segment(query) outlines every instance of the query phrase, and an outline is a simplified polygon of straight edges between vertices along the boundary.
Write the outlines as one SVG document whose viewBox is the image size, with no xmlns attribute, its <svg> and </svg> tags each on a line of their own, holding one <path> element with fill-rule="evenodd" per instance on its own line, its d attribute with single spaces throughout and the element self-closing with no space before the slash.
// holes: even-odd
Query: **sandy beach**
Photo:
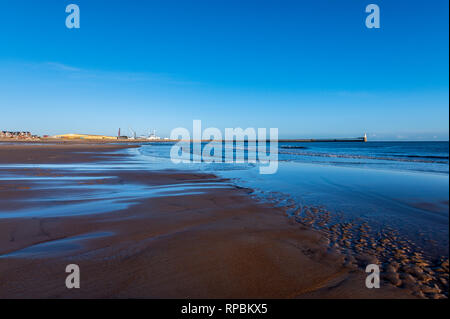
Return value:
<svg viewBox="0 0 450 319">
<path fill-rule="evenodd" d="M 0 180 L 0 298 L 411 298 L 411 291 L 384 283 L 382 289 L 366 289 L 364 271 L 349 263 L 344 256 L 328 248 L 326 238 L 319 233 L 297 223 L 287 217 L 283 209 L 259 203 L 248 197 L 251 190 L 238 188 L 212 175 L 177 171 L 92 170 L 88 172 L 61 171 L 56 164 L 52 169 L 10 167 L 3 165 L 0 172 L 4 176 L 51 177 L 44 182 L 50 186 L 59 176 L 69 179 L 68 185 L 51 189 L 51 200 L 42 202 L 37 206 L 28 200 L 49 197 L 49 190 L 31 179 L 7 179 Z M 117 151 L 127 146 L 119 145 L 72 144 L 68 145 L 0 145 L 0 164 L 82 163 L 105 162 L 125 159 L 128 155 Z M 74 213 L 66 210 L 84 192 L 99 185 L 121 189 L 136 185 L 151 189 L 172 188 L 157 196 L 145 195 L 110 211 L 108 207 L 100 213 Z M 65 266 L 72 263 L 79 264 L 81 272 L 81 289 L 68 290 L 65 286 Z M 94 197 L 80 202 L 91 204 L 100 199 Z M 58 208 L 52 213 L 44 213 L 49 206 Z M 22 215 L 13 213 L 19 211 L 32 212 Z M 80 184 L 90 186 L 78 190 Z"/>
</svg>

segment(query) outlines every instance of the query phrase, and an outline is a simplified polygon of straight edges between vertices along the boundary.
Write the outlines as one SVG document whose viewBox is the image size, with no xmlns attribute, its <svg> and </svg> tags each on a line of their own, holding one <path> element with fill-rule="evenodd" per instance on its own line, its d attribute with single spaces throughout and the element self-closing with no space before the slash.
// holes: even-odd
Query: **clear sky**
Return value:
<svg viewBox="0 0 450 319">
<path fill-rule="evenodd" d="M 36 134 L 79 133 L 117 134 L 119 126 L 127 134 L 129 126 L 142 135 L 154 128 L 160 136 L 167 136 L 174 127 L 191 128 L 193 119 L 202 120 L 204 126 L 224 127 L 279 127 L 280 138 L 361 136 L 366 131 L 372 140 L 448 140 L 449 130 L 449 39 L 449 9 L 447 0 L 326 0 L 295 1 L 273 0 L 120 0 L 0 0 L 0 130 L 30 130 Z M 81 12 L 81 28 L 69 30 L 65 25 L 65 6 L 71 3 L 79 4 Z M 365 7 L 371 3 L 379 4 L 381 12 L 381 29 L 367 29 L 365 25 Z"/>
</svg>

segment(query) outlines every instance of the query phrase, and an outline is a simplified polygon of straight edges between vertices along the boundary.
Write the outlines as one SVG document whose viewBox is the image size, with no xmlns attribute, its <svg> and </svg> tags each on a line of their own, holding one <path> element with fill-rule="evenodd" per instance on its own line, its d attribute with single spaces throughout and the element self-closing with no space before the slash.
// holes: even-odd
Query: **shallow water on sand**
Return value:
<svg viewBox="0 0 450 319">
<path fill-rule="evenodd" d="M 283 160 L 278 161 L 278 171 L 272 175 L 259 175 L 258 164 L 238 164 L 208 163 L 172 164 L 169 158 L 170 144 L 163 145 L 153 144 L 130 151 L 149 163 L 150 169 L 167 168 L 192 169 L 213 173 L 233 180 L 241 186 L 252 188 L 260 198 L 285 202 L 289 198 L 292 212 L 302 206 L 319 206 L 331 212 L 332 217 L 339 218 L 340 222 L 348 222 L 357 220 L 368 223 L 374 231 L 380 231 L 384 228 L 389 227 L 421 247 L 431 256 L 436 257 L 441 255 L 448 256 L 449 180 L 445 172 L 449 166 L 428 162 L 430 169 L 424 168 L 426 158 L 448 156 L 448 145 L 444 143 L 433 143 L 428 151 L 425 143 L 379 143 L 368 148 L 365 143 L 360 146 L 352 144 L 335 145 L 333 151 L 329 150 L 333 144 L 303 143 L 287 143 L 284 147 L 299 147 L 315 148 L 322 153 L 345 154 L 356 157 L 358 147 L 362 147 L 360 157 L 381 157 L 380 162 L 385 161 L 386 153 L 392 156 L 419 156 L 419 169 L 411 170 L 394 166 L 378 166 L 369 168 L 365 165 L 336 165 L 332 163 L 302 162 L 299 155 L 295 161 Z M 434 172 L 436 165 L 441 165 L 439 173 Z"/>
<path fill-rule="evenodd" d="M 242 185 L 256 189 L 261 198 L 269 197 L 280 200 L 285 193 L 293 202 L 293 211 L 300 206 L 319 206 L 331 212 L 331 215 L 342 222 L 358 221 L 368 223 L 372 230 L 377 232 L 387 227 L 394 229 L 398 234 L 411 240 L 432 256 L 448 255 L 448 196 L 449 188 L 448 177 L 443 175 L 381 170 L 357 169 L 350 168 L 285 162 L 280 162 L 279 170 L 275 176 L 258 174 L 258 170 L 232 171 L 220 172 L 221 176 L 237 179 Z"/>
<path fill-rule="evenodd" d="M 77 165 L 52 164 L 0 165 L 0 182 L 4 182 L 4 188 L 20 191 L 29 190 L 40 194 L 36 196 L 31 196 L 27 198 L 9 199 L 8 203 L 11 208 L 0 207 L 0 219 L 19 218 L 35 218 L 62 217 L 100 214 L 125 209 L 135 204 L 140 200 L 145 198 L 199 195 L 210 189 L 222 189 L 235 187 L 229 183 L 201 182 L 149 186 L 139 183 L 129 183 L 123 184 L 117 181 L 115 176 L 86 176 L 94 172 L 146 169 L 137 162 L 125 162 L 120 162 L 104 165 L 100 163 Z M 16 168 L 21 170 L 15 172 Z"/>
<path fill-rule="evenodd" d="M 82 246 L 82 242 L 87 240 L 110 236 L 111 236 L 115 233 L 109 232 L 96 232 L 72 237 L 49 241 L 31 246 L 25 248 L 8 254 L 0 255 L 0 259 L 3 258 L 39 258 L 41 259 L 51 257 L 59 256 L 62 254 L 69 254 L 76 250 L 80 249 Z"/>
</svg>

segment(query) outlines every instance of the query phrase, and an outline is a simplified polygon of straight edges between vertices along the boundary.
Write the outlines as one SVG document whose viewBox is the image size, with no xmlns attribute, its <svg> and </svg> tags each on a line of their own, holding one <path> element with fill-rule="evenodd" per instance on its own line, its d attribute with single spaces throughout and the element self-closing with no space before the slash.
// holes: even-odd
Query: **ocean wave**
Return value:
<svg viewBox="0 0 450 319">
<path fill-rule="evenodd" d="M 394 157 L 378 156 L 365 155 L 347 154 L 319 153 L 309 152 L 301 152 L 303 153 L 295 152 L 279 151 L 279 154 L 291 155 L 300 156 L 319 157 L 332 158 L 355 159 L 380 160 L 401 162 L 422 163 L 448 164 L 448 161 L 431 160 L 434 159 L 449 159 L 449 157 L 437 156 L 430 156 L 408 155 Z"/>
<path fill-rule="evenodd" d="M 280 146 L 280 148 L 285 149 L 308 149 L 308 147 L 302 146 Z"/>
<path fill-rule="evenodd" d="M 419 158 L 436 159 L 444 159 L 449 160 L 449 156 L 442 156 L 424 155 L 394 155 L 392 156 L 398 157 L 415 158 Z"/>
</svg>

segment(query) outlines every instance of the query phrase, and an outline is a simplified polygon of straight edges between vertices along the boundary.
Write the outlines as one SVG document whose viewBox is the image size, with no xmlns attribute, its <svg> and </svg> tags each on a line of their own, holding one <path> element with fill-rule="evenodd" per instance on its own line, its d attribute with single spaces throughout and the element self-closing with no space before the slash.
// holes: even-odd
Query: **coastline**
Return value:
<svg viewBox="0 0 450 319">
<path fill-rule="evenodd" d="M 2 203 L 0 214 L 0 278 L 9 278 L 0 282 L 0 298 L 406 298 L 415 297 L 408 288 L 401 289 L 384 282 L 381 289 L 366 289 L 365 284 L 366 274 L 359 268 L 347 262 L 345 256 L 328 248 L 326 237 L 320 233 L 296 222 L 287 216 L 283 208 L 257 202 L 248 195 L 252 190 L 238 188 L 213 175 L 181 171 L 91 170 L 60 170 L 57 164 L 109 162 L 126 159 L 128 155 L 114 151 L 136 146 L 89 143 L 79 143 L 32 145 L 0 145 L 0 164 L 56 164 L 53 168 L 28 167 L 24 168 L 0 168 L 0 175 L 51 178 L 38 183 L 51 186 L 53 177 L 66 177 L 64 188 L 52 188 L 51 193 L 33 180 L 0 180 L 0 199 Z M 3 211 L 27 210 L 28 200 L 51 196 L 54 200 L 40 203 L 40 209 L 50 206 L 70 207 L 72 194 L 82 198 L 98 186 L 119 189 L 138 187 L 143 190 L 142 194 L 119 202 L 125 206 L 104 213 L 58 215 L 26 216 L 1 218 Z M 82 290 L 67 290 L 64 284 L 66 264 L 79 263 L 82 274 Z M 153 191 L 169 188 L 167 192 L 154 196 Z M 79 201 L 88 204 L 97 201 L 96 197 Z M 55 199 L 67 197 L 67 201 L 57 204 Z M 76 187 L 81 184 L 89 186 L 79 191 Z"/>
</svg>

